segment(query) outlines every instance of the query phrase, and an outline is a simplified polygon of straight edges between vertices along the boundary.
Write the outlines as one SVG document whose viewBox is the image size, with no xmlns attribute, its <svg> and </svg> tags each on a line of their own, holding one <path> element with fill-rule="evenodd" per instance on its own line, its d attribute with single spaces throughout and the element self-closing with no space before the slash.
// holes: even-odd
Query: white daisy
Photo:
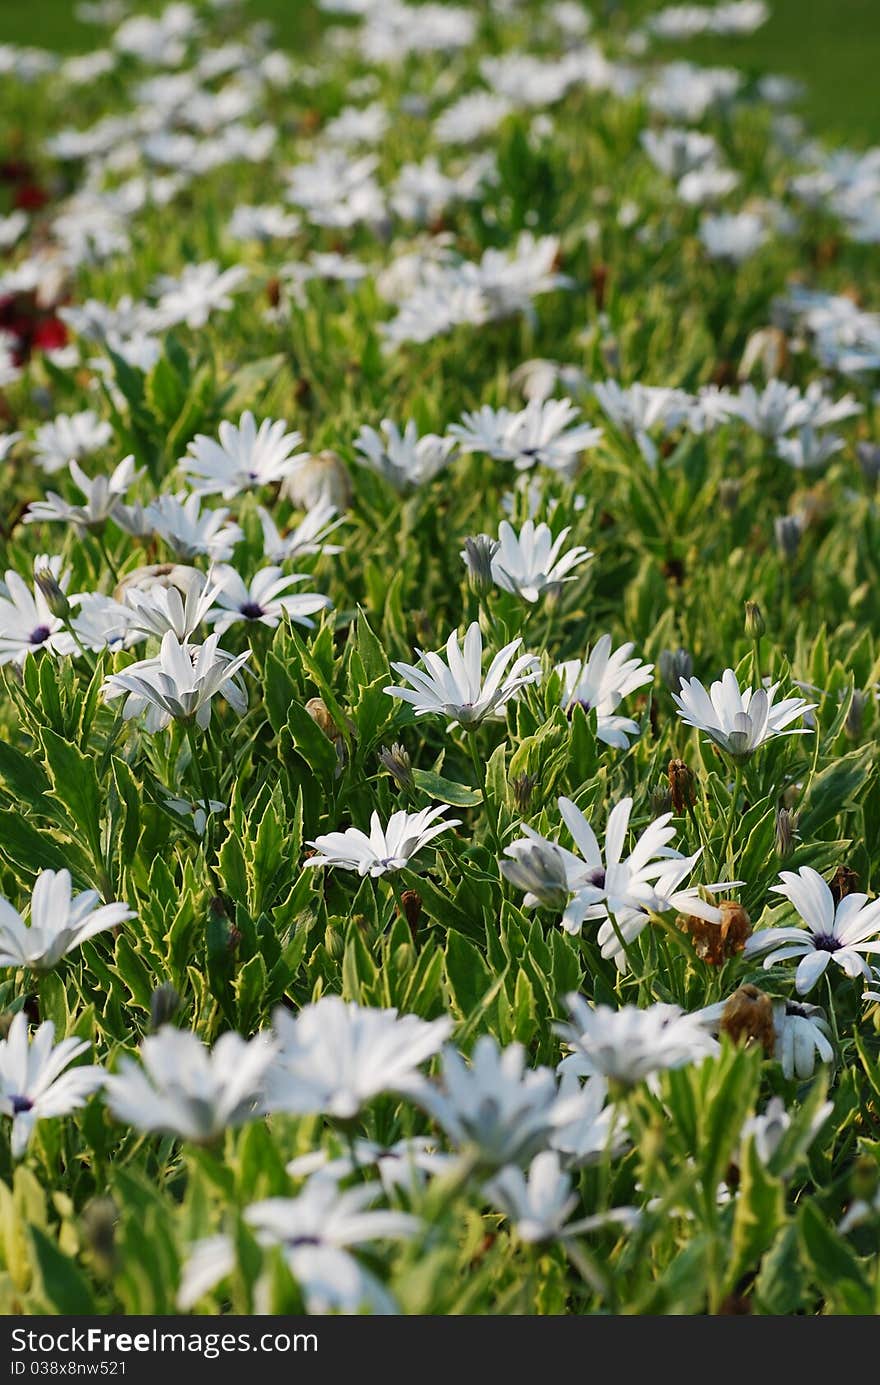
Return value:
<svg viewBox="0 0 880 1385">
<path fill-rule="evenodd" d="M 836 906 L 829 886 L 815 870 L 805 866 L 797 872 L 780 872 L 781 885 L 772 886 L 772 890 L 790 900 L 803 921 L 803 925 L 762 929 L 753 933 L 745 943 L 745 958 L 764 954 L 764 969 L 791 958 L 800 958 L 795 982 L 798 995 L 806 995 L 813 989 L 832 960 L 851 978 L 861 976 L 870 982 L 871 974 L 866 955 L 880 953 L 880 899 L 868 903 L 868 896 L 858 892 L 844 896 Z"/>
</svg>

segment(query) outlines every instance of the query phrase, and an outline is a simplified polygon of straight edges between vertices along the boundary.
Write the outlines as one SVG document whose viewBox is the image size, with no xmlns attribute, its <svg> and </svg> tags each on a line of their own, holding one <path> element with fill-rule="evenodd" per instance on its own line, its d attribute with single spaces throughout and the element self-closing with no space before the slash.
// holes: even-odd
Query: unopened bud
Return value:
<svg viewBox="0 0 880 1385">
<path fill-rule="evenodd" d="M 70 614 L 70 604 L 63 590 L 49 567 L 45 566 L 35 570 L 34 575 L 35 582 L 45 600 L 50 613 L 55 617 L 62 620 L 67 620 Z"/>
<path fill-rule="evenodd" d="M 772 1055 L 775 1047 L 775 1036 L 772 1001 L 769 996 L 754 985 L 746 984 L 737 989 L 729 998 L 722 1013 L 721 1028 L 736 1044 L 760 1043 L 768 1055 Z"/>
<path fill-rule="evenodd" d="M 880 477 L 880 445 L 872 443 L 860 442 L 856 448 L 857 458 L 864 477 L 871 485 L 876 486 Z"/>
<path fill-rule="evenodd" d="M 859 741 L 862 735 L 864 719 L 864 711 L 868 701 L 868 694 L 860 690 L 856 689 L 853 694 L 844 724 L 844 730 L 848 739 L 852 741 Z"/>
<path fill-rule="evenodd" d="M 330 924 L 325 928 L 324 945 L 327 952 L 332 959 L 338 961 L 342 959 L 345 949 L 344 938 L 340 929 Z"/>
<path fill-rule="evenodd" d="M 774 521 L 774 532 L 777 548 L 781 556 L 787 561 L 791 561 L 797 554 L 799 548 L 802 532 L 802 525 L 799 517 L 788 515 L 777 517 Z"/>
<path fill-rule="evenodd" d="M 181 1003 L 181 998 L 175 987 L 171 983 L 167 982 L 161 985 L 152 992 L 150 999 L 150 1023 L 152 1031 L 156 1031 L 163 1025 L 171 1022 L 179 1011 Z"/>
<path fill-rule="evenodd" d="M 696 798 L 695 776 L 689 766 L 680 759 L 671 759 L 668 766 L 668 778 L 673 810 L 679 816 L 683 815 L 687 809 L 695 804 Z"/>
<path fill-rule="evenodd" d="M 658 667 L 662 680 L 669 690 L 678 693 L 682 679 L 687 679 L 691 677 L 693 670 L 693 660 L 688 651 L 680 647 L 676 650 L 662 649 L 658 657 Z"/>
<path fill-rule="evenodd" d="M 110 1197 L 96 1197 L 84 1208 L 81 1219 L 81 1227 L 84 1241 L 92 1255 L 99 1273 L 105 1276 L 113 1272 L 117 1262 L 115 1235 L 118 1212 L 116 1205 Z"/>
<path fill-rule="evenodd" d="M 758 640 L 764 635 L 766 627 L 762 612 L 757 602 L 751 601 L 745 601 L 745 618 L 744 625 L 746 637 L 752 640 Z"/>
<path fill-rule="evenodd" d="M 872 1202 L 880 1189 L 880 1169 L 875 1158 L 863 1155 L 856 1160 L 853 1166 L 850 1181 L 851 1190 L 854 1197 L 865 1202 Z"/>
<path fill-rule="evenodd" d="M 407 889 L 401 895 L 402 912 L 414 937 L 422 912 L 422 899 L 418 892 L 412 889 Z"/>
<path fill-rule="evenodd" d="M 651 788 L 649 804 L 652 818 L 658 817 L 672 809 L 672 795 L 667 783 L 660 783 Z"/>
<path fill-rule="evenodd" d="M 529 774 L 523 771 L 513 779 L 511 785 L 513 793 L 514 802 L 518 812 L 524 816 L 528 814 L 534 789 L 538 782 L 538 774 Z"/>
<path fill-rule="evenodd" d="M 498 541 L 485 534 L 465 538 L 462 556 L 467 570 L 469 585 L 478 597 L 484 597 L 492 590 L 495 584 L 492 569 L 492 561 L 499 548 Z"/>
<path fill-rule="evenodd" d="M 414 788 L 414 781 L 410 756 L 404 747 L 396 742 L 390 749 L 386 747 L 380 750 L 378 757 L 380 762 L 399 788 L 406 792 L 412 792 Z"/>
<path fill-rule="evenodd" d="M 319 697 L 313 697 L 306 702 L 305 709 L 313 721 L 328 739 L 334 743 L 340 738 L 340 731 L 324 701 Z"/>
<path fill-rule="evenodd" d="M 775 850 L 780 859 L 784 859 L 791 854 L 797 832 L 798 814 L 784 807 L 777 810 L 775 822 Z"/>
<path fill-rule="evenodd" d="M 720 481 L 718 487 L 718 498 L 721 509 L 729 515 L 735 514 L 738 508 L 742 487 L 741 481 L 736 478 L 725 478 Z"/>
</svg>

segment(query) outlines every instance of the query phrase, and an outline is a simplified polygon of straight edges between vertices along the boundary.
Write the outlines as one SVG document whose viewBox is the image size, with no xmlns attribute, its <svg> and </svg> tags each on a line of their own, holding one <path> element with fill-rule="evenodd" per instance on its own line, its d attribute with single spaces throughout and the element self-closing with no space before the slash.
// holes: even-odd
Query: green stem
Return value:
<svg viewBox="0 0 880 1385">
<path fill-rule="evenodd" d="M 499 858 L 502 854 L 502 846 L 496 818 L 489 808 L 487 788 L 486 765 L 480 757 L 474 733 L 466 733 L 468 738 L 468 747 L 478 784 L 482 792 L 483 806 L 488 822 L 496 854 Z"/>
<path fill-rule="evenodd" d="M 114 585 L 118 585 L 119 579 L 119 574 L 114 562 L 109 553 L 103 534 L 99 531 L 95 531 L 95 535 L 98 546 L 102 556 L 109 569 L 114 581 Z"/>
<path fill-rule="evenodd" d="M 729 813 L 725 834 L 719 858 L 719 864 L 723 864 L 727 857 L 728 848 L 731 840 L 738 802 L 744 775 L 744 765 L 743 761 L 737 761 L 736 772 Z"/>
<path fill-rule="evenodd" d="M 211 860 L 211 821 L 212 817 L 210 793 L 206 778 L 199 745 L 196 736 L 196 722 L 191 718 L 183 723 L 191 751 L 191 760 L 195 766 L 206 817 L 203 839 L 203 849 L 208 870 L 217 892 L 221 893 L 219 880 Z"/>
</svg>

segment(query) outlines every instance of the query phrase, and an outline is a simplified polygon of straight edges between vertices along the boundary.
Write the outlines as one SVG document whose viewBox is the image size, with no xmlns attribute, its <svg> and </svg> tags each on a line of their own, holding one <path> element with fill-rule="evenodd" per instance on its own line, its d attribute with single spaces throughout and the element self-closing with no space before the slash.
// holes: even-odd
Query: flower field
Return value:
<svg viewBox="0 0 880 1385">
<path fill-rule="evenodd" d="M 769 17 L 763 0 L 669 6 L 550 0 L 302 0 L 299 45 L 283 49 L 248 3 L 81 0 L 74 16 L 92 40 L 73 55 L 0 43 L 0 1045 L 0 1314 L 870 1315 L 880 1311 L 880 635 L 880 152 L 827 145 L 793 111 L 790 79 L 736 67 L 738 49 Z M 693 63 L 693 44 L 723 44 L 726 66 Z"/>
</svg>

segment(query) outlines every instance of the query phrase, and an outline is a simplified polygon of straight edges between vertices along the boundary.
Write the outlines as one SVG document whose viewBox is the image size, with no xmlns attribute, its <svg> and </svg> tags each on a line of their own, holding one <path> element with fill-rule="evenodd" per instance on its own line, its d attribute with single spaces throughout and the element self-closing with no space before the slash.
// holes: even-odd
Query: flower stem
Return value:
<svg viewBox="0 0 880 1385">
<path fill-rule="evenodd" d="M 719 864 L 723 864 L 727 857 L 728 848 L 731 841 L 736 812 L 744 774 L 744 765 L 742 761 L 738 761 L 736 767 L 735 782 L 733 787 L 727 824 L 724 838 L 720 853 Z"/>
<path fill-rule="evenodd" d="M 468 746 L 477 781 L 482 793 L 483 804 L 497 856 L 502 856 L 502 846 L 496 816 L 489 810 L 487 787 L 486 764 L 480 757 L 475 736 L 471 732 L 468 736 Z"/>
<path fill-rule="evenodd" d="M 194 720 L 191 718 L 184 722 L 186 734 L 191 750 L 191 760 L 195 766 L 206 817 L 203 841 L 203 848 L 209 873 L 216 889 L 220 894 L 220 883 L 211 860 L 211 844 L 212 840 L 211 823 L 211 801 L 199 744 L 196 737 L 196 725 Z"/>
</svg>

